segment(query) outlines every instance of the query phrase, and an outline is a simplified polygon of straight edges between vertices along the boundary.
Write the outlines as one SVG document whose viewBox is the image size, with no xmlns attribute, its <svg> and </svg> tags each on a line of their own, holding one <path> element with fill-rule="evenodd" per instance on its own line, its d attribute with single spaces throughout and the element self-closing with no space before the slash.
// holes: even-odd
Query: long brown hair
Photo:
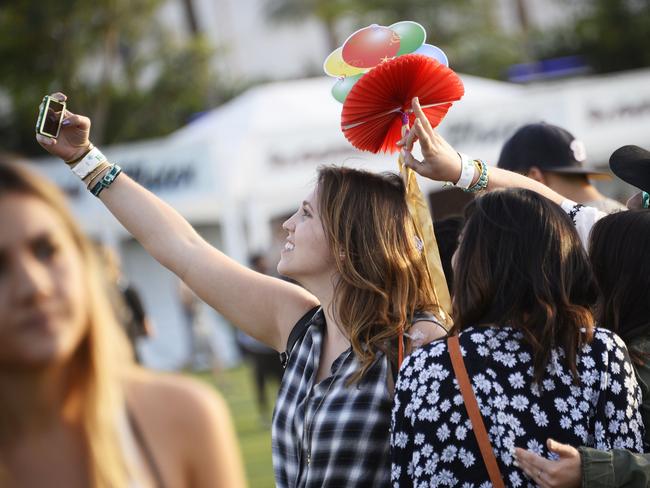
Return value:
<svg viewBox="0 0 650 488">
<path fill-rule="evenodd" d="M 591 231 L 589 253 L 600 294 L 597 310 L 598 322 L 600 326 L 611 330 L 620 335 L 628 347 L 631 356 L 637 364 L 644 364 L 650 359 L 649 355 L 638 350 L 635 346 L 635 342 L 640 339 L 650 339 L 650 256 L 647 252 L 650 248 L 650 210 L 638 209 L 608 215 L 597 222 Z"/>
<path fill-rule="evenodd" d="M 67 208 L 63 194 L 56 187 L 30 171 L 16 165 L 0 161 L 0 198 L 7 195 L 16 194 L 32 197 L 44 202 L 59 216 L 78 249 L 81 258 L 88 303 L 88 326 L 71 360 L 76 362 L 71 387 L 67 394 L 67 401 L 80 403 L 81 420 L 87 448 L 92 486 L 106 488 L 126 486 L 126 466 L 116 432 L 120 409 L 125 408 L 120 379 L 122 368 L 131 362 L 127 342 L 115 318 L 107 296 L 106 284 L 102 279 L 102 273 L 92 246 L 89 241 L 81 231 Z M 0 419 L 4 419 L 8 425 L 20 423 L 20 416 L 2 409 L 4 402 L 0 401 Z M 0 435 L 8 430 L 1 428 Z"/>
<path fill-rule="evenodd" d="M 358 381 L 371 367 L 379 351 L 385 352 L 391 361 L 396 361 L 396 340 L 401 329 L 408 330 L 415 311 L 438 311 L 433 289 L 427 275 L 424 257 L 418 248 L 414 224 L 407 208 L 404 184 L 399 176 L 391 173 L 378 174 L 347 168 L 326 166 L 319 169 L 317 188 L 319 210 L 328 243 L 340 277 L 335 285 L 333 306 L 349 338 L 353 350 L 360 364 L 360 368 L 350 381 Z"/>
<path fill-rule="evenodd" d="M 570 218 L 555 204 L 531 191 L 519 189 L 492 192 L 476 199 L 466 207 L 466 222 L 455 260 L 453 307 L 454 326 L 450 333 L 455 333 L 473 325 L 511 326 L 523 332 L 526 342 L 532 347 L 535 383 L 541 380 L 553 349 L 563 347 L 565 364 L 577 381 L 576 354 L 580 346 L 591 340 L 594 323 L 591 308 L 597 297 L 597 290 L 588 258 Z"/>
</svg>

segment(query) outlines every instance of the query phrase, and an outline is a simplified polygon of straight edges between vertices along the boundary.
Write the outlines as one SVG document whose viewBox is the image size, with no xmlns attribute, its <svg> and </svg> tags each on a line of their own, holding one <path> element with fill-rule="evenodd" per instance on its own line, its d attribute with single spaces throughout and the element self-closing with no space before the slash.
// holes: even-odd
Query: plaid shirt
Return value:
<svg viewBox="0 0 650 488">
<path fill-rule="evenodd" d="M 389 485 L 390 476 L 389 433 L 392 401 L 387 386 L 388 364 L 383 354 L 379 354 L 377 360 L 361 381 L 348 387 L 346 383 L 359 367 L 351 348 L 341 354 L 333 363 L 331 376 L 315 384 L 325 322 L 323 312 L 319 309 L 312 319 L 306 333 L 295 345 L 282 381 L 274 413 L 272 433 L 273 443 L 273 456 L 276 484 L 279 488 L 292 487 L 380 487 Z"/>
</svg>

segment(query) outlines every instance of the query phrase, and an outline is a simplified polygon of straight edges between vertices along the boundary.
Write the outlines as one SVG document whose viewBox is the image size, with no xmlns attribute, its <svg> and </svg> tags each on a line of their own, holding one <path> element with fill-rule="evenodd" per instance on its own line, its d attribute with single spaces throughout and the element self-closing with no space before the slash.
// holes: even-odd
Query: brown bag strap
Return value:
<svg viewBox="0 0 650 488">
<path fill-rule="evenodd" d="M 457 335 L 448 337 L 448 348 L 454 372 L 460 388 L 468 415 L 471 421 L 474 434 L 479 446 L 483 460 L 488 472 L 489 477 L 494 488 L 503 488 L 505 487 L 498 464 L 491 445 L 468 374 L 463 359 L 459 341 L 459 337 Z"/>
</svg>

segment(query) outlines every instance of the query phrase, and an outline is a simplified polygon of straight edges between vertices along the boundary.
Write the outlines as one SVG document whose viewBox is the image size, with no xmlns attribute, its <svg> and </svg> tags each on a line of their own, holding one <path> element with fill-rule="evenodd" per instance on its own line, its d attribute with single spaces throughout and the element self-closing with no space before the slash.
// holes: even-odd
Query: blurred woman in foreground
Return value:
<svg viewBox="0 0 650 488">
<path fill-rule="evenodd" d="M 224 402 L 207 388 L 187 379 L 150 373 L 133 365 L 126 340 L 112 313 L 101 273 L 90 243 L 80 231 L 64 204 L 63 196 L 56 188 L 27 171 L 0 161 L 0 343 L 0 486 L 128 487 L 244 486 L 243 472 L 231 423 Z"/>
</svg>

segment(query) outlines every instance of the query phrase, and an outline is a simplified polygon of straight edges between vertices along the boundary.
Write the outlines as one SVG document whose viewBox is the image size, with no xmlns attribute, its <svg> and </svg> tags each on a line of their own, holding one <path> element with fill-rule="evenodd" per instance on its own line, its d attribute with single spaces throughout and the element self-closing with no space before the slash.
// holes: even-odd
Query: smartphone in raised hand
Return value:
<svg viewBox="0 0 650 488">
<path fill-rule="evenodd" d="M 57 100 L 49 96 L 45 96 L 40 106 L 36 127 L 36 133 L 52 138 L 57 138 L 64 118 L 66 103 Z"/>
</svg>

